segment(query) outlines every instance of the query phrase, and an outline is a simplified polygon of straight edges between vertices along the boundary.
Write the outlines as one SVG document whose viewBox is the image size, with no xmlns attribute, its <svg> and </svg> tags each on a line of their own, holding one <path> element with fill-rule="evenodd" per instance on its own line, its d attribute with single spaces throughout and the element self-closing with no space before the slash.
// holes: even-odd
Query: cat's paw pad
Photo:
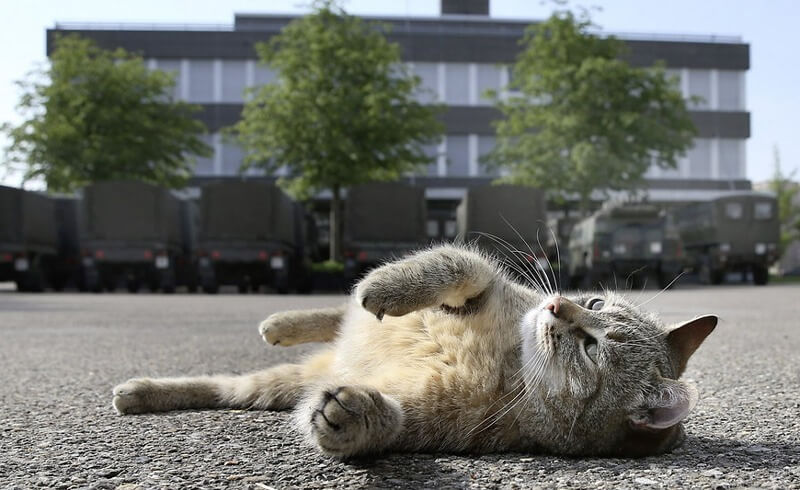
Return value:
<svg viewBox="0 0 800 490">
<path fill-rule="evenodd" d="M 113 390 L 113 395 L 112 404 L 117 413 L 121 415 L 145 413 L 149 411 L 148 399 L 152 394 L 153 389 L 152 382 L 146 378 L 136 378 L 116 386 Z"/>
<path fill-rule="evenodd" d="M 259 332 L 266 343 L 270 345 L 291 346 L 297 343 L 295 340 L 297 336 L 296 325 L 291 321 L 290 312 L 284 312 L 271 315 L 259 324 Z"/>
<path fill-rule="evenodd" d="M 401 281 L 394 277 L 393 271 L 388 265 L 370 272 L 358 285 L 356 289 L 356 299 L 362 307 L 373 314 L 381 321 L 385 315 L 396 316 L 402 316 L 417 310 L 421 306 L 418 301 L 411 300 L 413 291 L 403 290 Z"/>
<path fill-rule="evenodd" d="M 311 434 L 322 451 L 330 455 L 339 457 L 353 455 L 372 443 L 371 438 L 370 428 L 379 422 L 381 411 L 387 410 L 382 396 L 378 391 L 369 389 L 352 387 L 341 387 L 331 390 L 327 390 L 322 393 L 311 415 Z"/>
</svg>

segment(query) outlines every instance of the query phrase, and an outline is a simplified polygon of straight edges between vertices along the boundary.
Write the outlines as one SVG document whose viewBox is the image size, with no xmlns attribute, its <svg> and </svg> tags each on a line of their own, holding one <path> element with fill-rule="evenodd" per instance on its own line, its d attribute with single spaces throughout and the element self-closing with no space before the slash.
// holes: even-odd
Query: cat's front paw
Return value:
<svg viewBox="0 0 800 490">
<path fill-rule="evenodd" d="M 121 415 L 147 413 L 150 409 L 149 398 L 153 397 L 153 384 L 151 380 L 146 378 L 134 378 L 113 388 L 113 395 L 112 404 L 117 413 Z"/>
<path fill-rule="evenodd" d="M 425 293 L 417 290 L 417 286 L 408 285 L 403 279 L 401 271 L 395 269 L 392 264 L 373 270 L 356 286 L 356 299 L 362 307 L 373 314 L 381 321 L 385 315 L 396 316 L 402 316 L 425 307 Z"/>
<path fill-rule="evenodd" d="M 326 454 L 338 457 L 345 457 L 380 449 L 393 439 L 399 429 L 401 414 L 396 402 L 385 398 L 381 393 L 374 389 L 346 386 L 322 392 L 312 409 L 310 416 L 311 434 L 314 443 Z"/>
</svg>

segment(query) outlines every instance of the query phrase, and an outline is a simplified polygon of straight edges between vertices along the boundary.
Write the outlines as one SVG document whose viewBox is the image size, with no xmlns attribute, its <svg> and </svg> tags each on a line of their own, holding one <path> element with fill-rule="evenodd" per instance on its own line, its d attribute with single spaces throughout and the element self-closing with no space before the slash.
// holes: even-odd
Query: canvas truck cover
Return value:
<svg viewBox="0 0 800 490">
<path fill-rule="evenodd" d="M 200 204 L 200 224 L 198 236 L 200 242 L 209 241 L 261 242 L 268 241 L 276 241 L 296 245 L 298 240 L 296 229 L 297 209 L 298 205 L 278 187 L 273 184 L 264 182 L 240 182 L 213 183 L 203 188 Z"/>
<path fill-rule="evenodd" d="M 424 189 L 399 183 L 376 183 L 352 187 L 348 192 L 345 206 L 344 239 L 345 243 L 377 243 L 381 244 L 398 243 L 423 243 L 427 241 L 425 225 L 427 220 Z"/>
<path fill-rule="evenodd" d="M 58 237 L 55 213 L 54 201 L 50 198 L 36 193 L 10 187 L 0 186 L 0 243 L 5 243 L 55 251 L 58 245 Z"/>
<path fill-rule="evenodd" d="M 538 240 L 544 245 L 550 232 L 546 224 L 546 206 L 544 192 L 535 188 L 507 185 L 470 188 L 457 209 L 457 221 L 459 233 L 467 242 L 478 239 L 479 243 L 488 245 L 494 242 L 490 239 L 475 232 L 490 234 L 510 243 L 512 247 L 522 251 L 527 251 L 529 245 L 532 250 L 539 250 Z"/>
<path fill-rule="evenodd" d="M 169 246 L 180 246 L 181 228 L 179 209 L 179 200 L 169 190 L 144 183 L 128 181 L 110 181 L 90 185 L 84 189 L 81 217 L 81 238 L 90 241 L 103 241 L 126 242 L 135 246 L 144 242 L 149 243 L 156 242 Z"/>
</svg>

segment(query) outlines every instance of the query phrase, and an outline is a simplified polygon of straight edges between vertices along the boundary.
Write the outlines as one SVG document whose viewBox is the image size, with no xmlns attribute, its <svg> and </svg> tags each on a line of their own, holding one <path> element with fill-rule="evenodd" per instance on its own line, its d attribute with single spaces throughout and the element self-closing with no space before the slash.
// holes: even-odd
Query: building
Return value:
<svg viewBox="0 0 800 490">
<path fill-rule="evenodd" d="M 509 69 L 520 49 L 518 41 L 530 21 L 490 19 L 488 0 L 442 0 L 442 16 L 434 18 L 376 18 L 393 26 L 389 38 L 401 46 L 404 59 L 421 78 L 427 91 L 420 97 L 445 103 L 449 107 L 443 117 L 447 132 L 440 144 L 427 149 L 432 159 L 425 175 L 413 177 L 414 184 L 425 186 L 429 199 L 448 209 L 460 198 L 466 186 L 486 184 L 492 178 L 480 164 L 480 157 L 495 144 L 491 121 L 500 115 L 482 95 L 488 89 L 502 89 L 508 81 Z M 93 39 L 104 48 L 120 47 L 142 54 L 151 68 L 176 72 L 176 96 L 204 106 L 201 117 L 211 132 L 207 139 L 215 151 L 213 158 L 199 160 L 196 180 L 236 175 L 243 153 L 237 146 L 224 142 L 219 130 L 236 122 L 241 112 L 244 88 L 273 81 L 275 73 L 257 63 L 254 42 L 267 40 L 295 17 L 290 16 L 236 14 L 233 26 L 208 26 L 60 24 L 48 31 L 48 53 L 55 34 L 74 33 Z M 655 168 L 648 173 L 651 200 L 691 200 L 712 198 L 727 191 L 747 189 L 745 147 L 750 131 L 750 117 L 745 100 L 746 74 L 750 64 L 749 45 L 737 38 L 646 35 L 617 35 L 627 43 L 631 64 L 647 67 L 660 60 L 666 64 L 669 73 L 679 78 L 683 96 L 698 95 L 703 100 L 693 105 L 691 114 L 700 134 L 677 170 L 665 171 Z"/>
</svg>

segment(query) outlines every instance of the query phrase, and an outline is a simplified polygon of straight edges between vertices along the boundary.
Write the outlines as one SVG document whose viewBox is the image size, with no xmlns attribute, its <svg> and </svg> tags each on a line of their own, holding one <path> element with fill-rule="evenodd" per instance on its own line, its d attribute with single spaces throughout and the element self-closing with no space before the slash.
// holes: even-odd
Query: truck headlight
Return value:
<svg viewBox="0 0 800 490">
<path fill-rule="evenodd" d="M 270 258 L 270 267 L 273 269 L 280 269 L 284 268 L 285 264 L 285 261 L 283 257 L 279 256 L 274 256 Z"/>
<path fill-rule="evenodd" d="M 764 255 L 766 252 L 767 248 L 766 244 L 762 243 L 756 243 L 755 246 L 755 253 L 758 255 Z"/>
<path fill-rule="evenodd" d="M 660 241 L 650 242 L 650 252 L 653 254 L 661 254 L 663 249 L 662 247 L 662 243 Z"/>
<path fill-rule="evenodd" d="M 155 258 L 155 267 L 158 269 L 167 269 L 169 266 L 169 257 L 165 255 L 160 255 Z"/>
<path fill-rule="evenodd" d="M 720 251 L 725 253 L 729 252 L 731 248 L 729 243 L 721 243 L 719 247 L 719 249 Z"/>
<path fill-rule="evenodd" d="M 29 268 L 29 263 L 28 259 L 23 257 L 20 257 L 14 260 L 14 269 L 19 272 L 23 272 L 28 270 Z"/>
</svg>

